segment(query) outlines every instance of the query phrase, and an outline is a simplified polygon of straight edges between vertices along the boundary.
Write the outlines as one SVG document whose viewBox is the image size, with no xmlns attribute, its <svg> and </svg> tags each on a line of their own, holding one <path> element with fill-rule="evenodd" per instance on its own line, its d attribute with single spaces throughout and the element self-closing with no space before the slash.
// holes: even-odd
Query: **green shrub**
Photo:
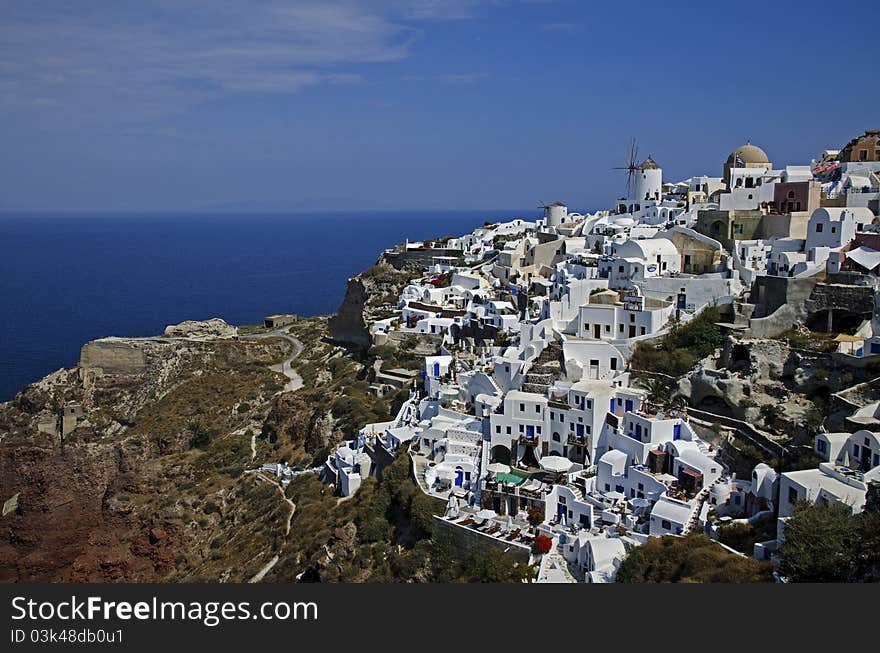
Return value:
<svg viewBox="0 0 880 653">
<path fill-rule="evenodd" d="M 768 582 L 772 580 L 772 569 L 771 564 L 731 553 L 702 534 L 694 533 L 684 537 L 667 536 L 650 539 L 646 544 L 631 550 L 619 567 L 616 580 L 625 583 L 646 583 L 669 582 L 707 583 L 728 582 L 733 583 Z"/>
<path fill-rule="evenodd" d="M 674 326 L 671 331 L 655 342 L 640 341 L 636 344 L 631 362 L 633 369 L 662 373 L 672 376 L 682 376 L 691 370 L 696 362 L 710 354 L 723 343 L 724 337 L 716 323 L 721 319 L 717 307 L 708 307 L 687 323 Z"/>
</svg>

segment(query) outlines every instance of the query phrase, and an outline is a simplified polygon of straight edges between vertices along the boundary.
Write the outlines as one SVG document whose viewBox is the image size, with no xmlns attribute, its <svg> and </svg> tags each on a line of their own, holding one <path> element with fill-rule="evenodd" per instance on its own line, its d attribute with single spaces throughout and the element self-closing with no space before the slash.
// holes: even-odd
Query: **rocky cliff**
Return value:
<svg viewBox="0 0 880 653">
<path fill-rule="evenodd" d="M 418 275 L 418 271 L 407 270 L 398 270 L 381 260 L 376 265 L 349 279 L 343 301 L 335 315 L 331 317 L 329 323 L 330 335 L 337 342 L 362 349 L 368 348 L 373 344 L 369 326 L 376 320 L 386 316 L 391 308 L 395 307 L 401 291 Z"/>
<path fill-rule="evenodd" d="M 364 316 L 367 303 L 368 293 L 365 285 L 358 275 L 349 279 L 343 301 L 335 315 L 330 318 L 329 323 L 330 335 L 335 341 L 363 349 L 367 348 L 373 343 Z"/>
<path fill-rule="evenodd" d="M 85 344 L 78 367 L 53 373 L 0 407 L 0 502 L 16 496 L 15 505 L 0 518 L 0 581 L 149 581 L 200 577 L 201 571 L 219 552 L 210 543 L 235 537 L 253 544 L 252 550 L 268 550 L 277 534 L 275 512 L 282 512 L 273 495 L 241 474 L 251 460 L 245 427 L 256 422 L 256 432 L 285 379 L 267 368 L 289 352 L 291 345 L 282 339 L 231 340 L 217 321 L 204 325 L 193 323 L 165 338 L 108 338 Z M 245 581 L 257 563 L 247 564 L 230 548 L 226 560 L 242 568 L 229 570 L 229 577 Z"/>
</svg>

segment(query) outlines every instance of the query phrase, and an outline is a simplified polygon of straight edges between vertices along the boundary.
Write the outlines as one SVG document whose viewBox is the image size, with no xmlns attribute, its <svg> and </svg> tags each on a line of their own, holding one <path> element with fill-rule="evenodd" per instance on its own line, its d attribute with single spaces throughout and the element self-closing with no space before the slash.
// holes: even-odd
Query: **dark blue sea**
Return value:
<svg viewBox="0 0 880 653">
<path fill-rule="evenodd" d="M 343 298 L 347 278 L 372 264 L 383 249 L 402 241 L 466 233 L 487 220 L 520 217 L 524 214 L 508 211 L 368 212 L 282 215 L 40 216 L 0 216 L 0 400 L 7 400 L 26 385 L 59 368 L 76 364 L 83 342 L 105 336 L 141 336 L 161 334 L 166 325 L 186 320 L 220 317 L 233 324 L 255 324 L 268 314 L 290 312 L 308 316 L 334 312 Z"/>
</svg>

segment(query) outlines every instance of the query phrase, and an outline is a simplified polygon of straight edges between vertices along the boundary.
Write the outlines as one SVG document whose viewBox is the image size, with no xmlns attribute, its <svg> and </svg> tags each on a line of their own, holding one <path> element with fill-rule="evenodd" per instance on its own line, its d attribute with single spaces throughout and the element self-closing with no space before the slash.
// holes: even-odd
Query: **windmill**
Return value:
<svg viewBox="0 0 880 653">
<path fill-rule="evenodd" d="M 638 169 L 638 147 L 635 138 L 631 138 L 628 153 L 628 161 L 627 165 L 614 167 L 611 169 L 618 170 L 627 170 L 626 193 L 627 200 L 631 197 L 631 193 L 634 175 Z"/>
<path fill-rule="evenodd" d="M 539 215 L 539 219 L 543 218 L 545 216 L 547 209 L 548 211 L 549 206 L 542 201 L 539 201 L 537 208 L 541 213 Z"/>
</svg>

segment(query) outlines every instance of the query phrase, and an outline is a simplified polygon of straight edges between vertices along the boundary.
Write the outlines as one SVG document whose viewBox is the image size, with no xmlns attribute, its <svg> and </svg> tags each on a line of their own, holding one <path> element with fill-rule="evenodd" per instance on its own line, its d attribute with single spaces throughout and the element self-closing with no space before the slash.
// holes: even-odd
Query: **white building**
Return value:
<svg viewBox="0 0 880 653">
<path fill-rule="evenodd" d="M 609 301 L 603 293 L 598 293 L 590 303 L 580 306 L 576 332 L 579 337 L 616 341 L 652 335 L 661 330 L 668 322 L 673 314 L 674 308 L 671 303 L 643 297 L 637 289 L 624 297 L 622 301 Z"/>
<path fill-rule="evenodd" d="M 812 213 L 808 225 L 807 236 L 804 248 L 809 258 L 819 263 L 827 260 L 829 272 L 834 273 L 839 271 L 844 258 L 840 252 L 841 248 L 852 242 L 857 231 L 863 229 L 866 224 L 871 224 L 874 218 L 870 209 L 863 208 L 819 208 Z"/>
</svg>

